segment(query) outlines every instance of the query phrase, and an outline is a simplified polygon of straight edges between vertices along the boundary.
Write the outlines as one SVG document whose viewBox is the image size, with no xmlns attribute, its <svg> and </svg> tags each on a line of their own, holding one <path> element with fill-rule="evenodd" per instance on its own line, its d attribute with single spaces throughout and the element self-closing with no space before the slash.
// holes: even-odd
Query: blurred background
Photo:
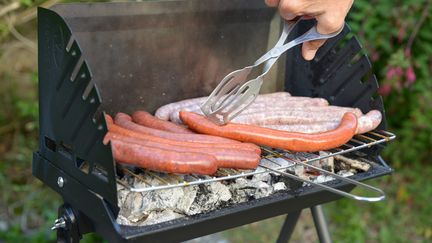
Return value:
<svg viewBox="0 0 432 243">
<path fill-rule="evenodd" d="M 356 0 L 348 19 L 348 23 L 361 41 L 373 63 L 374 70 L 380 83 L 380 92 L 383 97 L 386 108 L 389 130 L 397 134 L 398 138 L 387 146 L 384 152 L 385 159 L 395 170 L 394 175 L 374 180 L 372 184 L 386 190 L 388 199 L 382 202 L 369 204 L 356 202 L 345 199 L 325 205 L 326 212 L 332 236 L 335 242 L 432 242 L 432 184 L 430 178 L 432 169 L 432 0 Z M 37 74 L 36 7 L 40 5 L 47 7 L 62 1 L 58 0 L 0 0 L 0 242 L 47 242 L 55 240 L 55 233 L 48 230 L 56 217 L 57 208 L 60 204 L 61 198 L 32 176 L 31 169 L 32 152 L 37 148 L 38 125 Z M 268 242 L 275 241 L 284 218 L 278 217 L 220 233 L 224 238 L 231 242 Z M 310 213 L 305 210 L 292 238 L 294 242 L 315 242 L 317 238 Z M 94 235 L 84 237 L 84 242 L 100 242 L 100 238 Z"/>
</svg>

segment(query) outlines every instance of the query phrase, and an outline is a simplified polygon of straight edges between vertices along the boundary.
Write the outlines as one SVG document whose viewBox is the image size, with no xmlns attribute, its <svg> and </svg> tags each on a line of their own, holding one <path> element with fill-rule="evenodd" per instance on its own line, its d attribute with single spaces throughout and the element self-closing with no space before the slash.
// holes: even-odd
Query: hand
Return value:
<svg viewBox="0 0 432 243">
<path fill-rule="evenodd" d="M 353 0 L 265 0 L 267 5 L 273 7 L 278 7 L 281 16 L 287 20 L 291 20 L 298 16 L 309 16 L 315 18 L 317 21 L 317 29 L 320 34 L 329 34 L 338 31 L 344 24 L 344 20 L 350 9 L 353 3 Z M 313 59 L 319 47 L 321 47 L 325 42 L 325 40 L 317 40 L 303 43 L 302 52 L 304 59 L 309 60 Z"/>
</svg>

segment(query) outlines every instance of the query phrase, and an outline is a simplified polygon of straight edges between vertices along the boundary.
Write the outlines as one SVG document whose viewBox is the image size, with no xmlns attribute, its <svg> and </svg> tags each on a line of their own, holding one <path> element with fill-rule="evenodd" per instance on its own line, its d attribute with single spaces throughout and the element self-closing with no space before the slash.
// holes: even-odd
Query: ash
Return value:
<svg viewBox="0 0 432 243">
<path fill-rule="evenodd" d="M 244 177 L 229 181 L 215 182 L 205 184 L 144 192 L 132 192 L 128 189 L 122 186 L 118 185 L 118 194 L 120 211 L 117 220 L 119 224 L 127 225 L 142 226 L 155 224 L 183 217 L 191 216 L 203 213 L 244 202 L 269 196 L 280 191 L 285 191 L 309 185 L 292 179 L 281 176 L 272 172 L 253 175 L 254 176 Z M 369 170 L 370 164 L 364 161 L 356 160 L 341 156 L 337 156 L 313 162 L 312 165 L 316 166 L 343 176 L 350 176 L 360 172 Z M 310 170 L 300 165 L 295 165 L 285 171 L 297 176 L 320 184 L 334 179 L 330 176 L 326 176 Z M 136 188 L 145 187 L 149 184 L 154 185 L 166 184 L 156 177 L 145 183 L 140 179 L 146 175 L 141 173 L 140 178 L 127 174 L 122 178 L 122 182 Z M 265 159 L 261 160 L 261 164 L 274 167 L 275 163 L 279 165 L 287 165 L 287 161 L 282 159 L 274 158 L 270 161 Z M 187 180 L 186 176 L 178 176 L 173 176 L 174 180 L 181 181 Z"/>
</svg>

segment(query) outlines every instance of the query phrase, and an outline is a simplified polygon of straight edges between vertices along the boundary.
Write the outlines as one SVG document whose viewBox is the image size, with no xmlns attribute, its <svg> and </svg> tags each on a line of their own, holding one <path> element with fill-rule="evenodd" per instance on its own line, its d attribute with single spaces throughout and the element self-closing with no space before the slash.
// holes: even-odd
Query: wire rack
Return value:
<svg viewBox="0 0 432 243">
<path fill-rule="evenodd" d="M 349 153 L 374 146 L 378 146 L 395 138 L 395 134 L 382 130 L 374 130 L 374 131 L 354 136 L 349 142 L 335 149 L 314 153 L 294 152 L 275 149 L 265 147 L 261 147 L 263 152 L 261 161 L 257 169 L 251 170 L 219 169 L 215 176 L 187 175 L 181 175 L 158 173 L 146 170 L 140 173 L 136 173 L 124 167 L 123 172 L 137 179 L 140 183 L 140 187 L 135 187 L 117 178 L 117 183 L 133 192 L 144 192 L 196 185 L 205 184 L 220 181 L 224 181 L 266 173 L 274 173 L 313 185 L 352 199 L 364 201 L 379 201 L 385 198 L 384 192 L 379 189 L 346 177 L 344 177 L 321 168 L 311 165 L 312 162 L 343 154 Z M 319 172 L 319 173 L 347 182 L 374 192 L 380 195 L 373 197 L 367 197 L 359 196 L 342 191 L 326 185 L 314 182 L 286 172 L 289 169 L 297 165 L 300 165 Z"/>
</svg>

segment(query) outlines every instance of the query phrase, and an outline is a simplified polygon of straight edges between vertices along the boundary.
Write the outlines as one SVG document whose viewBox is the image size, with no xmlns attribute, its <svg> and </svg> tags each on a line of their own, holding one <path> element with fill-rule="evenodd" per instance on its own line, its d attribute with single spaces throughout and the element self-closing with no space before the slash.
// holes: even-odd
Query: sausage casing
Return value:
<svg viewBox="0 0 432 243">
<path fill-rule="evenodd" d="M 348 112 L 344 115 L 340 124 L 336 129 L 326 132 L 310 134 L 298 133 L 293 133 L 255 126 L 231 123 L 221 126 L 216 125 L 205 117 L 194 113 L 182 111 L 180 116 L 184 123 L 188 125 L 191 129 L 201 133 L 226 137 L 240 141 L 247 142 L 288 150 L 302 152 L 314 152 L 322 150 L 332 149 L 341 146 L 350 140 L 355 134 L 357 126 L 357 117 L 352 113 Z"/>
<path fill-rule="evenodd" d="M 183 142 L 209 143 L 238 143 L 238 141 L 221 137 L 216 136 L 212 136 L 200 134 L 181 134 L 169 132 L 164 131 L 143 126 L 133 122 L 131 117 L 124 113 L 117 113 L 114 119 L 114 123 L 124 128 L 145 134 L 173 140 Z"/>
<path fill-rule="evenodd" d="M 132 114 L 132 118 L 133 122 L 137 123 L 137 124 L 152 128 L 170 132 L 177 133 L 194 134 L 194 132 L 190 130 L 183 126 L 164 120 L 158 118 L 145 111 L 137 111 Z"/>
<path fill-rule="evenodd" d="M 131 137 L 125 136 L 111 132 L 107 132 L 105 143 L 111 140 L 120 140 L 128 143 L 132 143 L 142 145 L 148 147 L 152 147 L 171 151 L 182 152 L 199 153 L 208 154 L 214 156 L 217 162 L 218 168 L 250 169 L 255 169 L 258 165 L 260 161 L 260 156 L 254 153 L 247 151 L 232 149 L 220 148 L 206 147 L 208 148 L 191 147 L 165 144 L 153 141 L 147 140 Z"/>
<path fill-rule="evenodd" d="M 152 147 L 149 147 L 137 144 L 124 142 L 125 141 L 114 139 L 110 139 L 114 158 L 117 162 L 129 164 L 156 171 L 169 173 L 192 174 L 196 174 L 211 175 L 215 173 L 217 169 L 216 159 L 212 156 L 207 154 L 198 153 L 182 152 L 170 151 Z"/>
<path fill-rule="evenodd" d="M 182 142 L 163 138 L 155 136 L 148 135 L 130 130 L 109 122 L 109 115 L 106 115 L 108 124 L 108 130 L 112 132 L 120 134 L 126 136 L 138 138 L 162 143 L 174 145 L 191 147 L 206 148 L 210 147 L 232 149 L 248 151 L 260 155 L 262 150 L 257 146 L 253 144 L 247 143 L 204 143 Z M 106 143 L 106 141 L 103 142 Z"/>
</svg>

